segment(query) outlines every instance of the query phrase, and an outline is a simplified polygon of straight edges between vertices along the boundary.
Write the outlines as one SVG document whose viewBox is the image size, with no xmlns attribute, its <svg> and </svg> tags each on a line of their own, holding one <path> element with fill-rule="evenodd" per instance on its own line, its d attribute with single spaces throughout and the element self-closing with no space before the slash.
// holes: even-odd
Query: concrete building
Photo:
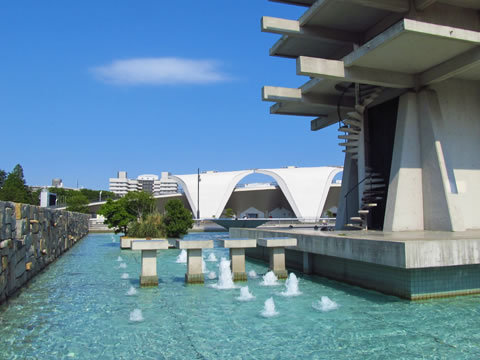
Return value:
<svg viewBox="0 0 480 360">
<path fill-rule="evenodd" d="M 480 201 L 480 144 L 478 140 L 480 133 L 480 2 L 473 0 L 345 0 L 278 0 L 284 3 L 307 6 L 305 13 L 297 20 L 262 17 L 262 31 L 283 35 L 270 50 L 271 55 L 296 59 L 297 74 L 311 77 L 300 88 L 263 87 L 263 100 L 276 103 L 271 107 L 271 113 L 312 116 L 311 129 L 315 131 L 339 123 L 341 145 L 345 154 L 342 192 L 337 221 L 339 229 L 351 224 L 359 227 L 393 231 L 432 230 L 461 231 L 480 228 L 480 219 L 477 215 Z"/>
<path fill-rule="evenodd" d="M 271 211 L 281 211 L 276 209 L 284 208 L 296 218 L 313 222 L 321 218 L 325 211 L 325 205 L 335 176 L 342 171 L 342 167 L 311 167 L 299 168 L 290 166 L 282 169 L 261 169 L 224 172 L 208 171 L 200 174 L 200 183 L 197 174 L 181 175 L 171 175 L 170 178 L 176 180 L 182 187 L 194 215 L 198 218 L 220 218 L 226 207 L 241 209 L 242 214 L 256 203 L 263 207 L 251 211 L 252 214 L 256 213 L 257 217 L 269 215 Z M 270 176 L 277 182 L 279 191 L 274 198 L 253 198 L 247 199 L 247 196 L 236 195 L 244 191 L 255 191 L 255 186 L 236 189 L 234 197 L 232 195 L 237 185 L 242 179 L 254 173 Z M 269 185 L 272 191 L 278 187 Z M 244 205 L 237 205 L 241 201 Z"/>
<path fill-rule="evenodd" d="M 297 20 L 262 17 L 261 31 L 282 35 L 270 50 L 270 55 L 296 59 L 296 74 L 310 77 L 298 88 L 264 86 L 262 100 L 274 102 L 270 109 L 271 113 L 314 117 L 309 126 L 313 132 L 338 123 L 340 144 L 345 154 L 343 178 L 336 224 L 337 232 L 318 232 L 311 229 L 278 229 L 272 230 L 230 229 L 230 237 L 247 238 L 276 237 L 296 237 L 298 245 L 286 250 L 286 266 L 410 299 L 418 299 L 480 293 L 480 218 L 478 214 L 480 199 L 480 120 L 480 0 L 275 0 L 284 3 L 305 7 L 306 12 Z M 266 248 L 258 247 L 251 256 L 268 259 Z M 355 228 L 376 230 L 350 231 Z"/>
<path fill-rule="evenodd" d="M 169 174 L 166 172 L 162 172 L 162 177 L 159 179 L 157 175 L 151 174 L 147 174 L 138 176 L 137 179 L 129 179 L 126 171 L 119 171 L 117 178 L 109 178 L 109 187 L 112 192 L 121 196 L 125 195 L 131 191 L 143 191 L 151 193 L 155 195 L 174 194 L 178 192 L 178 186 L 176 182 L 168 178 Z"/>
</svg>

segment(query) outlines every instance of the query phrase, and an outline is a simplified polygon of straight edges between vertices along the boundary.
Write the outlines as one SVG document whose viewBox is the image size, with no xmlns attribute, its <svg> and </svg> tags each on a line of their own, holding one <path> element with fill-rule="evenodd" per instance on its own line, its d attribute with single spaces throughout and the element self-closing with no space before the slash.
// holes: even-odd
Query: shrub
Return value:
<svg viewBox="0 0 480 360">
<path fill-rule="evenodd" d="M 178 199 L 172 199 L 166 202 L 165 209 L 165 215 L 163 220 L 165 225 L 165 229 L 167 237 L 175 238 L 180 237 L 188 233 L 188 230 L 193 227 L 193 221 L 191 212 L 185 208 L 182 202 Z"/>
<path fill-rule="evenodd" d="M 157 212 L 146 215 L 145 218 L 139 221 L 131 223 L 126 234 L 131 237 L 152 238 L 160 238 L 165 236 L 165 228 L 162 215 Z"/>
</svg>

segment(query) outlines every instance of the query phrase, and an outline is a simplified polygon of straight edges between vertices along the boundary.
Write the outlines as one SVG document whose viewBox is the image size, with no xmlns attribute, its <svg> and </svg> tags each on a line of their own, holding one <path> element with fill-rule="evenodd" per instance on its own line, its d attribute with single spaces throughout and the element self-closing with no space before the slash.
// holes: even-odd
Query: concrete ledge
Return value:
<svg viewBox="0 0 480 360">
<path fill-rule="evenodd" d="M 158 286 L 158 277 L 156 276 L 140 276 L 140 283 L 141 287 L 156 286 Z"/>
<path fill-rule="evenodd" d="M 261 238 L 257 239 L 257 244 L 260 246 L 272 248 L 270 247 L 282 247 L 293 246 L 297 246 L 297 240 L 296 238 L 284 237 L 281 237 L 277 238 Z"/>
<path fill-rule="evenodd" d="M 120 248 L 123 249 L 131 249 L 131 242 L 135 240 L 145 240 L 141 238 L 134 238 L 123 236 L 121 237 L 120 238 Z"/>
<path fill-rule="evenodd" d="M 221 247 L 226 248 L 253 248 L 257 246 L 257 241 L 254 239 L 241 238 L 243 239 L 220 239 Z"/>
<path fill-rule="evenodd" d="M 204 274 L 187 274 L 189 273 L 185 274 L 185 282 L 191 284 L 203 284 L 204 282 Z"/>
<path fill-rule="evenodd" d="M 136 240 L 132 241 L 131 246 L 132 250 L 161 250 L 168 249 L 168 241 L 166 240 Z"/>
<path fill-rule="evenodd" d="M 176 244 L 178 249 L 198 249 L 213 248 L 213 240 L 176 240 Z"/>
</svg>

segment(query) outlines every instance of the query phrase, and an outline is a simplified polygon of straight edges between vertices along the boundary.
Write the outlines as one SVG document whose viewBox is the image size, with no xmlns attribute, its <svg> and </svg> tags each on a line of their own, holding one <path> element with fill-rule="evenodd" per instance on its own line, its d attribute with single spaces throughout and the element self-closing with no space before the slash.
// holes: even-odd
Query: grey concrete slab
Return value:
<svg viewBox="0 0 480 360">
<path fill-rule="evenodd" d="M 168 241 L 166 240 L 135 240 L 133 241 L 132 242 L 132 250 L 159 250 L 168 249 Z"/>
<path fill-rule="evenodd" d="M 268 247 L 280 247 L 297 246 L 297 239 L 294 237 L 267 237 L 265 238 L 259 238 L 258 237 L 257 242 L 259 246 Z"/>
<path fill-rule="evenodd" d="M 400 232 L 360 231 L 328 231 L 324 232 L 305 228 L 277 229 L 230 229 L 230 236 L 235 237 L 265 238 L 287 236 L 296 238 L 298 242 L 294 250 L 376 264 L 407 269 L 436 267 L 480 264 L 480 230 L 469 230 L 461 232 L 422 231 Z M 257 239 L 259 246 L 262 243 Z"/>
<path fill-rule="evenodd" d="M 180 249 L 198 249 L 213 248 L 213 240 L 177 240 L 177 248 Z"/>
<path fill-rule="evenodd" d="M 221 247 L 226 248 L 253 248 L 257 246 L 257 242 L 256 239 L 252 239 L 244 238 L 242 239 L 219 239 Z"/>
</svg>

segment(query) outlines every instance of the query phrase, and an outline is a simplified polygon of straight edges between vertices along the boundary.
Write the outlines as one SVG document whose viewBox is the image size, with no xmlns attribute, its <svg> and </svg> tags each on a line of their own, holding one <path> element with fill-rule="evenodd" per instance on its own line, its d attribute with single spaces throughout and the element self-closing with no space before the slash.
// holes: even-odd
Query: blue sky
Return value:
<svg viewBox="0 0 480 360">
<path fill-rule="evenodd" d="M 52 178 L 62 178 L 66 186 L 75 187 L 77 182 L 84 188 L 108 189 L 108 177 L 115 177 L 118 170 L 126 170 L 130 177 L 164 171 L 180 174 L 195 173 L 196 169 L 225 171 L 255 168 L 274 168 L 288 165 L 307 166 L 342 165 L 343 158 L 334 126 L 315 133 L 309 130 L 311 118 L 268 114 L 270 103 L 260 101 L 262 85 L 297 87 L 309 79 L 295 75 L 295 60 L 268 56 L 268 50 L 280 36 L 260 32 L 260 19 L 262 15 L 297 19 L 306 9 L 262 0 L 232 0 L 184 1 L 134 0 L 33 1 L 4 0 L 0 4 L 0 43 L 2 50 L 0 61 L 0 120 L 2 136 L 0 168 L 9 171 L 18 163 L 22 164 L 28 185 L 50 184 Z"/>
</svg>

